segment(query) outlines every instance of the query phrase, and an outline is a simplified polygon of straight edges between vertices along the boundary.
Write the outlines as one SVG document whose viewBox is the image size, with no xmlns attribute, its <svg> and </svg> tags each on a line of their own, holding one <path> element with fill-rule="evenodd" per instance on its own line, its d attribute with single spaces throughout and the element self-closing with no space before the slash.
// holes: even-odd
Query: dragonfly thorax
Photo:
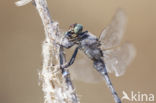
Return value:
<svg viewBox="0 0 156 103">
<path fill-rule="evenodd" d="M 88 37 L 80 41 L 80 49 L 91 59 L 101 59 L 99 58 L 103 57 L 102 52 L 99 47 L 100 46 L 99 41 L 96 37 L 97 36 L 92 35 L 91 33 L 87 33 Z"/>
</svg>

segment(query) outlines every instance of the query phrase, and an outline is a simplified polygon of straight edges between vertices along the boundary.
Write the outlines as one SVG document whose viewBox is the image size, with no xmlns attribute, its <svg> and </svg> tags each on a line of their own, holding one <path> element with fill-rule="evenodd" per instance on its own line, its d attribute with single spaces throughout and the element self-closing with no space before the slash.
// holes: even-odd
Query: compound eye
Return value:
<svg viewBox="0 0 156 103">
<path fill-rule="evenodd" d="M 83 29 L 83 26 L 81 24 L 77 24 L 74 29 L 74 32 L 77 34 L 81 33 Z"/>
</svg>

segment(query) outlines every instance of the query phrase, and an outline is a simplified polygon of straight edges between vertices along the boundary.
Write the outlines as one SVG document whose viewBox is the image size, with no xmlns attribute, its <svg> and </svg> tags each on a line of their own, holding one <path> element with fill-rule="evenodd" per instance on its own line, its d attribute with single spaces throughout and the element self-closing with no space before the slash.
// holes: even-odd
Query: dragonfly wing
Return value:
<svg viewBox="0 0 156 103">
<path fill-rule="evenodd" d="M 93 64 L 92 61 L 88 58 L 87 57 L 85 54 L 80 51 L 78 54 L 79 55 L 77 59 L 76 59 L 74 64 L 69 68 L 71 69 L 69 69 L 71 73 L 70 72 L 72 79 L 73 79 L 84 82 L 89 83 L 97 83 L 103 80 L 103 79 L 99 73 L 93 68 Z"/>
<path fill-rule="evenodd" d="M 123 36 L 124 30 L 125 30 L 126 18 L 125 13 L 120 9 L 118 9 L 112 20 L 111 24 L 106 27 L 101 34 L 99 39 L 102 45 L 101 44 L 102 49 L 106 49 L 114 47 L 119 45 Z"/>
<path fill-rule="evenodd" d="M 120 76 L 123 75 L 126 69 L 126 68 L 131 62 L 134 58 L 136 54 L 136 51 L 133 45 L 129 43 L 125 43 L 123 44 L 119 47 L 117 47 L 113 49 L 103 51 L 104 55 L 104 59 L 108 72 L 114 72 L 116 76 Z"/>
</svg>

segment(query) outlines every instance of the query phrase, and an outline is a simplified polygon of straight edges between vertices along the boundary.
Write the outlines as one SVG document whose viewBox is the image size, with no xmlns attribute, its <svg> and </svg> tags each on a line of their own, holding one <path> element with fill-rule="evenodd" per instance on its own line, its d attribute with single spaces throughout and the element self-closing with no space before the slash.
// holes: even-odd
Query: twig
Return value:
<svg viewBox="0 0 156 103">
<path fill-rule="evenodd" d="M 42 70 L 39 74 L 42 81 L 42 89 L 44 93 L 45 103 L 79 103 L 72 84 L 68 70 L 63 70 L 68 74 L 64 76 L 63 76 L 60 68 L 58 68 L 58 65 L 65 63 L 65 55 L 63 51 L 63 48 L 58 45 L 57 44 L 57 43 L 61 43 L 61 40 L 62 36 L 57 22 L 52 21 L 48 8 L 46 0 L 34 0 L 33 2 L 35 5 L 38 12 L 40 16 L 44 27 L 45 33 L 45 39 L 42 46 L 43 64 Z M 15 3 L 18 6 L 22 6 L 32 1 L 33 0 L 21 0 Z M 60 57 L 61 57 L 63 61 L 61 63 L 60 61 Z"/>
</svg>

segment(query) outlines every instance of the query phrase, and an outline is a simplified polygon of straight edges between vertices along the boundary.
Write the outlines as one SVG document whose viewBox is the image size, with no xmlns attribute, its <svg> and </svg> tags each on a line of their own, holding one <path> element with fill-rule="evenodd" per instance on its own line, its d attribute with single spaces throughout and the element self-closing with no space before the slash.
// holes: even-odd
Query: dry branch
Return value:
<svg viewBox="0 0 156 103">
<path fill-rule="evenodd" d="M 61 39 L 63 36 L 59 29 L 58 23 L 53 21 L 50 15 L 47 4 L 46 0 L 34 0 L 33 1 L 34 4 L 40 16 L 44 27 L 45 33 L 45 39 L 43 42 L 42 48 L 43 62 L 43 66 L 41 72 L 39 73 L 41 81 L 42 81 L 42 89 L 44 93 L 44 95 L 45 103 L 78 103 L 77 97 L 74 90 L 70 77 L 68 70 L 66 70 L 67 74 L 66 76 L 63 76 L 60 68 L 58 68 L 60 64 L 60 54 L 63 60 L 64 60 L 63 63 L 65 63 L 65 55 L 63 51 L 63 48 L 58 45 L 58 43 L 61 43 Z M 18 6 L 22 6 L 32 1 L 32 0 L 20 0 L 21 1 L 16 2 L 17 7 Z"/>
</svg>

